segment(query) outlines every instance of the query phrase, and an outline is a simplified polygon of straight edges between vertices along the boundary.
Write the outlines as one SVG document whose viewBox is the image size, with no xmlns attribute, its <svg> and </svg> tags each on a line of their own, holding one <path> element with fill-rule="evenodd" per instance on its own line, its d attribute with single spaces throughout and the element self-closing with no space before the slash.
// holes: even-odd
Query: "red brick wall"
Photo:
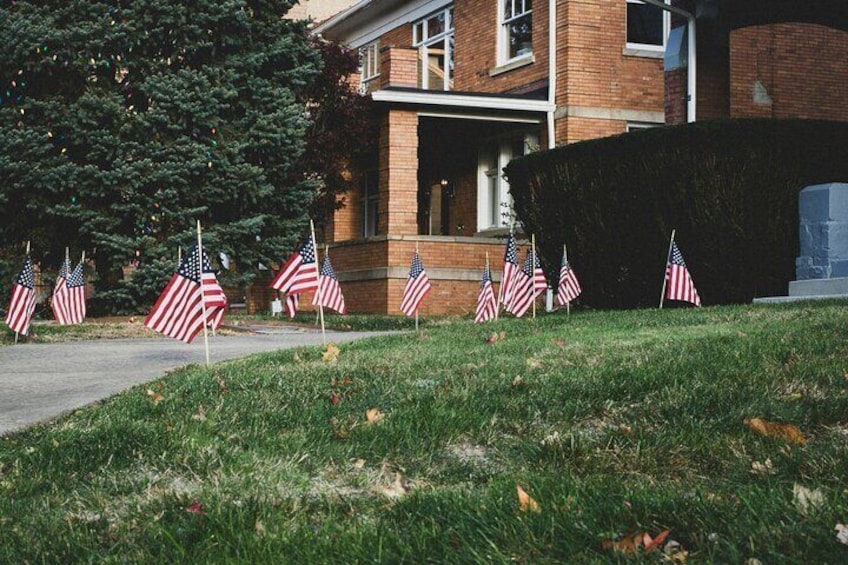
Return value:
<svg viewBox="0 0 848 565">
<path fill-rule="evenodd" d="M 380 234 L 417 234 L 418 144 L 418 117 L 416 111 L 390 110 L 384 117 L 380 130 L 379 151 L 379 207 L 378 230 Z"/>
<path fill-rule="evenodd" d="M 686 123 L 688 118 L 687 113 L 688 68 L 679 68 L 665 72 L 665 123 L 668 125 L 673 125 Z"/>
<path fill-rule="evenodd" d="M 848 121 L 848 33 L 819 25 L 793 23 L 741 28 L 730 33 L 730 115 L 734 117 L 759 117 L 824 119 Z M 772 101 L 771 105 L 754 103 L 754 81 L 759 81 L 765 88 Z"/>
</svg>

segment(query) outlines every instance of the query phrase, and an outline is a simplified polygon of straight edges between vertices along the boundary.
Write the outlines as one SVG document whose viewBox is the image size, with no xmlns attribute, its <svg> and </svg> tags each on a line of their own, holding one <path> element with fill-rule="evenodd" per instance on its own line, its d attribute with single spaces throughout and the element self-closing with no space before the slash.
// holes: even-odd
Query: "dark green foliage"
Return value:
<svg viewBox="0 0 848 565">
<path fill-rule="evenodd" d="M 723 120 L 638 131 L 613 137 L 577 143 L 512 161 L 506 169 L 517 212 L 528 234 L 535 232 L 543 259 L 555 281 L 564 242 L 568 244 L 569 257 L 584 287 L 583 301 L 595 307 L 621 308 L 656 305 L 659 301 L 671 229 L 677 229 L 677 239 L 704 304 L 749 302 L 754 296 L 785 295 L 788 282 L 795 279 L 795 259 L 799 252 L 797 194 L 807 185 L 848 180 L 848 124 L 817 121 Z"/>
<path fill-rule="evenodd" d="M 57 265 L 69 245 L 75 257 L 83 249 L 96 261 L 98 300 L 115 312 L 137 310 L 149 306 L 174 268 L 178 246 L 192 244 L 196 219 L 202 222 L 210 255 L 225 252 L 234 260 L 229 282 L 247 282 L 255 276 L 257 262 L 272 264 L 299 240 L 306 228 L 309 208 L 319 188 L 322 171 L 305 171 L 300 164 L 311 122 L 307 107 L 312 86 L 322 66 L 322 54 L 313 48 L 304 24 L 281 19 L 294 2 L 274 0 L 138 0 L 131 2 L 95 0 L 56 0 L 48 2 L 4 2 L 0 14 L 0 41 L 6 48 L 0 62 L 0 179 L 0 247 L 15 246 L 14 255 L 22 255 L 21 240 L 32 239 L 35 259 L 48 271 Z M 122 267 L 137 258 L 141 269 L 131 280 L 122 281 Z"/>
</svg>

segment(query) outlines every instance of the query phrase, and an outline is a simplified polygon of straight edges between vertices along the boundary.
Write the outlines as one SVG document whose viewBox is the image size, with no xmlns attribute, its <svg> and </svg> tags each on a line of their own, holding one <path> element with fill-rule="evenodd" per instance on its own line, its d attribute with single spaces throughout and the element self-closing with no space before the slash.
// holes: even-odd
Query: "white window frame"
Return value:
<svg viewBox="0 0 848 565">
<path fill-rule="evenodd" d="M 532 36 L 532 24 L 533 12 L 532 8 L 527 8 L 528 0 L 499 0 L 497 4 L 498 14 L 497 12 L 498 31 L 497 38 L 498 48 L 497 58 L 499 67 L 517 61 L 532 58 L 533 55 L 531 39 L 531 49 L 529 52 L 517 54 L 514 57 L 510 55 L 510 35 L 511 25 L 522 18 L 529 17 L 531 24 L 531 38 Z M 507 17 L 505 12 L 509 7 L 511 16 Z"/>
<path fill-rule="evenodd" d="M 515 157 L 521 155 L 514 155 L 513 148 L 517 141 L 515 137 L 491 141 L 479 149 L 478 158 L 477 222 L 477 231 L 482 232 L 501 229 L 509 227 L 509 214 L 503 215 L 513 209 L 513 199 L 509 190 L 509 184 L 502 174 L 503 168 Z M 523 156 L 539 148 L 539 135 L 531 132 L 523 135 Z M 495 222 L 491 221 L 496 218 Z"/>
<path fill-rule="evenodd" d="M 662 126 L 665 124 L 660 123 L 644 122 L 626 122 L 626 132 L 649 129 Z"/>
<path fill-rule="evenodd" d="M 454 9 L 452 4 L 417 20 L 413 25 L 413 46 L 419 48 L 419 75 L 421 79 L 420 87 L 425 90 L 436 90 L 451 91 L 454 72 L 455 29 L 454 24 Z M 444 51 L 445 65 L 445 71 L 440 85 L 437 81 L 431 81 L 428 62 L 430 49 L 437 46 Z M 428 27 L 428 21 L 443 14 L 445 24 L 443 31 L 430 35 Z"/>
<path fill-rule="evenodd" d="M 369 83 L 380 77 L 380 69 L 379 60 L 380 56 L 379 45 L 379 40 L 364 46 L 359 49 L 360 57 L 360 92 L 364 94 L 369 91 Z"/>
<path fill-rule="evenodd" d="M 625 35 L 626 49 L 637 51 L 650 51 L 660 53 L 665 51 L 670 31 L 671 20 L 669 11 L 655 6 L 650 6 L 657 10 L 661 10 L 663 19 L 662 45 L 630 42 L 627 37 L 627 8 L 625 11 L 625 22 L 624 31 Z M 626 0 L 626 4 L 625 9 L 630 4 L 646 4 L 640 0 Z M 663 0 L 666 4 L 670 4 L 670 0 Z"/>
</svg>

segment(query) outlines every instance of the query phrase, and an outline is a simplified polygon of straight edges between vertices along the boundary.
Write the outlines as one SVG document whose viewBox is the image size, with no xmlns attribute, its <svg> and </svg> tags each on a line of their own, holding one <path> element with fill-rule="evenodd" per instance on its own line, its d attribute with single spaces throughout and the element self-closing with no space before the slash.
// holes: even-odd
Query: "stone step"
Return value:
<svg viewBox="0 0 848 565">
<path fill-rule="evenodd" d="M 838 278 L 799 280 L 789 282 L 789 289 L 788 293 L 790 297 L 826 296 L 831 295 L 837 295 L 848 296 L 848 277 L 840 277 Z"/>
</svg>

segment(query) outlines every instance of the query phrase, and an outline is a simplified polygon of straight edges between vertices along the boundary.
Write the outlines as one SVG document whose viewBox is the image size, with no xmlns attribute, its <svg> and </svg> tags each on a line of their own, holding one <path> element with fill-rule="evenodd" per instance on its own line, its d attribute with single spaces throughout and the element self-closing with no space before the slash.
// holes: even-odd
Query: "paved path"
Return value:
<svg viewBox="0 0 848 565">
<path fill-rule="evenodd" d="M 137 385 L 157 379 L 169 370 L 193 363 L 203 364 L 205 360 L 203 341 L 201 336 L 191 345 L 171 339 L 131 339 L 82 341 L 52 344 L 23 344 L 0 347 L 0 435 L 26 426 L 53 418 L 67 411 L 82 407 Z M 214 363 L 257 353 L 323 343 L 321 333 L 317 331 L 276 327 L 261 333 L 210 337 L 210 362 Z M 341 343 L 377 334 L 372 332 L 327 332 L 327 343 Z"/>
</svg>

